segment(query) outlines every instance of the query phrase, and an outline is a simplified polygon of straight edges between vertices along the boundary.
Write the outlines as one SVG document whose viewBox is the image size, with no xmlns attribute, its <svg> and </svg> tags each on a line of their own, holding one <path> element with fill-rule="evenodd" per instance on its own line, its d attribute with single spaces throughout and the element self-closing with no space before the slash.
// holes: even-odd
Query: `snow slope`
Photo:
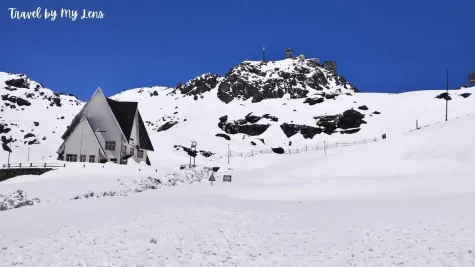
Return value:
<svg viewBox="0 0 475 267">
<path fill-rule="evenodd" d="M 475 158 L 474 146 L 475 114 L 436 124 L 369 144 L 328 150 L 326 155 L 320 151 L 288 155 L 258 155 L 253 158 L 233 158 L 230 167 L 222 172 L 232 174 L 233 183 L 223 183 L 219 180 L 212 186 L 206 181 L 131 194 L 126 197 L 106 197 L 95 199 L 68 200 L 66 195 L 75 196 L 81 183 L 84 189 L 98 186 L 102 190 L 116 187 L 115 177 L 138 176 L 134 170 L 141 166 L 132 164 L 102 172 L 88 169 L 101 165 L 76 166 L 74 174 L 59 171 L 47 173 L 35 180 L 25 177 L 0 183 L 0 192 L 6 189 L 23 189 L 31 197 L 42 196 L 46 201 L 53 188 L 62 188 L 64 198 L 53 203 L 43 203 L 0 213 L 0 266 L 340 266 L 475 266 L 475 216 L 473 212 L 475 196 L 475 166 L 471 163 Z M 144 166 L 144 175 L 153 175 L 154 167 Z M 73 186 L 60 186 L 67 179 Z"/>
<path fill-rule="evenodd" d="M 190 147 L 191 141 L 197 141 L 199 153 L 196 158 L 197 164 L 223 164 L 227 159 L 215 160 L 228 153 L 228 144 L 233 152 L 242 153 L 279 147 L 287 149 L 341 141 L 354 141 L 377 138 L 384 134 L 390 139 L 414 129 L 418 120 L 420 126 L 431 124 L 445 120 L 445 99 L 434 98 L 445 91 L 421 91 L 396 94 L 374 93 L 361 93 L 341 76 L 329 72 L 311 60 L 286 59 L 270 62 L 246 61 L 233 67 L 224 78 L 213 74 L 204 74 L 174 88 L 156 87 L 127 90 L 110 97 L 117 100 L 139 102 L 139 108 L 156 151 L 149 154 L 152 164 L 160 168 L 177 169 L 179 165 L 189 163 L 189 156 L 185 150 L 177 146 Z M 22 80 L 29 86 L 0 86 L 0 95 L 20 97 L 30 101 L 31 105 L 12 108 L 10 100 L 0 100 L 0 123 L 11 130 L 6 133 L 0 133 L 1 138 L 14 138 L 10 163 L 55 161 L 57 149 L 61 143 L 60 137 L 72 119 L 84 104 L 72 96 L 55 94 L 24 75 L 0 73 L 0 85 L 13 79 Z M 475 96 L 470 95 L 475 88 L 450 90 L 449 120 L 475 112 Z M 325 126 L 314 117 L 340 115 L 351 109 L 361 112 L 364 120 L 342 129 L 337 121 Z M 329 129 L 328 133 L 318 133 L 307 139 L 299 132 L 289 138 L 281 128 L 285 123 L 297 129 L 304 126 L 317 131 Z M 276 119 L 262 118 L 254 123 L 242 121 L 248 114 L 258 116 L 268 114 Z M 0 163 L 7 163 L 8 153 L 1 151 Z M 228 116 L 225 127 L 217 126 L 222 116 Z M 262 133 L 255 135 L 257 127 L 269 127 Z M 244 133 L 229 134 L 233 127 Z M 228 134 L 230 141 L 215 135 Z M 159 132 L 164 125 L 173 127 Z M 348 127 L 356 133 L 344 133 Z M 27 137 L 30 132 L 36 137 Z M 365 105 L 367 110 L 358 109 Z"/>
</svg>

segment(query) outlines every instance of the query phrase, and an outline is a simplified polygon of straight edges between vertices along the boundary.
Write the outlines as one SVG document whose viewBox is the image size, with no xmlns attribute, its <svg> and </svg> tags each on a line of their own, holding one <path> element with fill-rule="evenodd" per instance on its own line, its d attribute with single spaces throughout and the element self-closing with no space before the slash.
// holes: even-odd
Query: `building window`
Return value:
<svg viewBox="0 0 475 267">
<path fill-rule="evenodd" d="M 75 154 L 67 154 L 66 157 L 66 161 L 71 162 L 76 162 L 77 160 L 77 155 Z"/>
<path fill-rule="evenodd" d="M 120 151 L 124 154 L 126 154 L 126 146 L 124 145 L 122 145 L 122 150 Z"/>
<path fill-rule="evenodd" d="M 134 155 L 134 149 L 133 146 L 130 150 L 130 155 Z"/>
<path fill-rule="evenodd" d="M 86 155 L 80 155 L 80 162 L 86 162 Z"/>
<path fill-rule="evenodd" d="M 89 158 L 89 162 L 91 163 L 95 163 L 95 155 L 90 155 Z"/>
<path fill-rule="evenodd" d="M 138 150 L 137 157 L 139 158 L 143 158 L 143 150 Z"/>
<path fill-rule="evenodd" d="M 105 149 L 108 150 L 115 150 L 115 148 L 116 142 L 114 141 L 106 141 L 105 144 Z"/>
</svg>

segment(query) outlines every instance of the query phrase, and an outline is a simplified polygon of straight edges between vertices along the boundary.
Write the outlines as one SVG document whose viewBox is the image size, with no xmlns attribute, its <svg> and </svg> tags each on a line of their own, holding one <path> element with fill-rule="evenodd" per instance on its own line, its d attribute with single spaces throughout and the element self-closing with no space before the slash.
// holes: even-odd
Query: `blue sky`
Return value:
<svg viewBox="0 0 475 267">
<path fill-rule="evenodd" d="M 262 46 L 266 47 L 268 59 L 277 60 L 283 58 L 283 50 L 289 46 L 298 54 L 302 53 L 309 57 L 317 57 L 321 60 L 337 60 L 338 72 L 365 92 L 399 92 L 413 90 L 445 88 L 445 71 L 450 68 L 450 86 L 455 87 L 467 82 L 467 74 L 475 70 L 475 0 L 404 0 L 394 1 L 372 0 L 295 0 L 291 1 L 275 0 L 204 1 L 176 0 L 165 1 L 145 0 L 128 1 L 84 0 L 69 1 L 61 0 L 1 0 L 0 5 L 0 48 L 3 53 L 0 62 L 0 71 L 25 73 L 55 91 L 73 93 L 83 100 L 87 100 L 97 86 L 101 86 L 107 95 L 131 88 L 157 85 L 172 86 L 206 72 L 224 75 L 227 70 L 245 59 L 259 59 Z M 102 10 L 106 16 L 101 20 L 70 20 L 58 18 L 54 21 L 42 19 L 11 20 L 9 8 L 30 12 L 38 7 L 52 9 Z"/>
</svg>

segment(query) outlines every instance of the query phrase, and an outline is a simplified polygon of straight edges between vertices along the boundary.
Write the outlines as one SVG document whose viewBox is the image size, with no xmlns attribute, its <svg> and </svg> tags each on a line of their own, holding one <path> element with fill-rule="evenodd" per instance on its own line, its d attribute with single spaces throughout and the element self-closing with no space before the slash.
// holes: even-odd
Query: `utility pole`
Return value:
<svg viewBox="0 0 475 267">
<path fill-rule="evenodd" d="M 449 93 L 448 95 L 449 83 L 449 69 L 447 69 L 446 82 L 447 82 L 446 87 L 446 91 L 447 95 L 446 100 L 446 112 L 445 121 L 449 120 L 448 119 L 448 101 Z"/>
<path fill-rule="evenodd" d="M 9 165 L 7 165 L 9 169 L 10 165 L 10 157 L 11 151 L 10 153 L 11 149 L 11 145 L 12 141 L 10 141 L 10 150 L 8 156 L 8 163 L 7 164 Z"/>
<path fill-rule="evenodd" d="M 265 62 L 265 46 L 263 47 L 262 56 L 262 61 Z"/>
<path fill-rule="evenodd" d="M 230 144 L 228 144 L 228 164 L 230 164 Z"/>
</svg>

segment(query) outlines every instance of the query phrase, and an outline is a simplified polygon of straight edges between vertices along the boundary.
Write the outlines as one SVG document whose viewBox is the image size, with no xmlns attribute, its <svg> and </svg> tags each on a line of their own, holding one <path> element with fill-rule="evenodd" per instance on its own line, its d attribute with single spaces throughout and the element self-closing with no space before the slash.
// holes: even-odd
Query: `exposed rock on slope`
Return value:
<svg viewBox="0 0 475 267">
<path fill-rule="evenodd" d="M 325 133 L 330 135 L 336 132 L 340 132 L 344 134 L 350 134 L 358 132 L 360 129 L 360 125 L 367 123 L 363 119 L 364 115 L 357 111 L 351 109 L 346 111 L 342 114 L 336 115 L 329 115 L 314 117 L 317 127 L 310 126 L 306 125 L 292 124 L 285 123 L 280 126 L 285 135 L 289 138 L 300 132 L 301 135 L 306 139 L 312 139 L 317 134 Z"/>
<path fill-rule="evenodd" d="M 256 136 L 260 135 L 266 131 L 270 126 L 270 124 L 253 124 L 261 119 L 261 117 L 251 115 L 251 113 L 246 116 L 246 119 L 242 119 L 235 121 L 228 121 L 228 116 L 226 115 L 219 118 L 220 122 L 218 124 L 219 128 L 220 128 L 228 134 L 236 134 L 240 133 L 245 134 L 251 136 Z"/>
</svg>

